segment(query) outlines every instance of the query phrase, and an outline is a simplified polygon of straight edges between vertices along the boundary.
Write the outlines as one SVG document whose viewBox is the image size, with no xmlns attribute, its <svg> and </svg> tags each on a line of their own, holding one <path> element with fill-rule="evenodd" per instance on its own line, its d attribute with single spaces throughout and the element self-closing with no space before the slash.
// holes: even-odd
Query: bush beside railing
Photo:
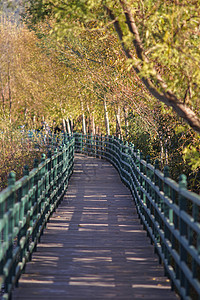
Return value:
<svg viewBox="0 0 200 300">
<path fill-rule="evenodd" d="M 63 138 L 63 146 L 57 149 L 55 148 L 54 153 L 49 151 L 47 160 L 43 154 L 40 165 L 35 159 L 34 169 L 29 172 L 27 167 L 24 168 L 24 177 L 16 182 L 15 179 L 15 172 L 10 172 L 8 180 L 8 187 L 0 193 L 0 281 L 1 286 L 3 286 L 3 294 L 2 299 L 10 299 L 12 290 L 15 285 L 17 286 L 19 278 L 24 269 L 26 264 L 31 258 L 33 252 L 36 248 L 48 220 L 53 211 L 55 210 L 62 198 L 67 188 L 69 179 L 72 173 L 74 158 L 74 138 L 66 139 Z"/>
<path fill-rule="evenodd" d="M 101 136 L 83 135 L 78 133 L 74 135 L 75 137 L 75 151 L 89 155 L 109 160 L 117 169 L 122 180 L 130 190 L 134 198 L 139 216 L 155 248 L 155 250 L 164 266 L 166 275 L 171 279 L 172 288 L 176 288 L 182 299 L 200 299 L 200 196 L 187 190 L 187 183 L 185 175 L 180 175 L 179 184 L 170 178 L 168 167 L 165 167 L 163 174 L 159 169 L 159 164 L 158 160 L 153 167 L 148 156 L 146 161 L 144 160 L 140 151 L 135 148 L 133 144 L 124 143 L 122 140 L 109 136 Z"/>
</svg>

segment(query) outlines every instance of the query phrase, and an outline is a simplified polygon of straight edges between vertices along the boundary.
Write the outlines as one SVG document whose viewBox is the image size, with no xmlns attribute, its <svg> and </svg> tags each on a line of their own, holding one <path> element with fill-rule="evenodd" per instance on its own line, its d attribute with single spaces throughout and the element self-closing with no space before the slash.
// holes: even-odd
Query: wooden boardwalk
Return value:
<svg viewBox="0 0 200 300">
<path fill-rule="evenodd" d="M 170 289 L 170 283 L 164 275 L 163 267 L 158 264 L 158 257 L 154 254 L 154 250 L 140 224 L 130 192 L 121 182 L 117 171 L 106 161 L 80 155 L 76 155 L 74 172 L 67 192 L 62 203 L 52 217 L 38 247 L 38 251 L 34 253 L 32 261 L 26 265 L 26 273 L 22 275 L 17 289 L 13 293 L 13 300 L 54 299 L 58 300 L 65 299 L 89 300 L 120 299 L 154 299 L 171 300 L 179 298 Z"/>
</svg>

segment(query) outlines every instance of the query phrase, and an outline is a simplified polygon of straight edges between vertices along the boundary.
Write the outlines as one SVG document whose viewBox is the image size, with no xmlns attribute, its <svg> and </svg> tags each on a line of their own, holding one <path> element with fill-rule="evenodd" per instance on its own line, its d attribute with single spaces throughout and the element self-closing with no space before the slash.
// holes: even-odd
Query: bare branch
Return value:
<svg viewBox="0 0 200 300">
<path fill-rule="evenodd" d="M 200 133 L 200 120 L 193 110 L 188 107 L 185 103 L 177 98 L 172 91 L 170 91 L 167 85 L 159 74 L 158 74 L 154 68 L 153 70 L 155 74 L 153 83 L 152 78 L 144 77 L 141 78 L 143 82 L 148 89 L 155 98 L 164 103 L 168 106 L 172 107 L 176 113 L 186 121 L 196 132 Z M 126 21 L 130 31 L 134 35 L 133 43 L 136 50 L 137 57 L 141 60 L 141 66 L 134 67 L 135 72 L 140 74 L 142 63 L 149 63 L 147 56 L 145 56 L 144 51 L 142 44 L 137 27 L 130 9 L 127 5 L 125 0 L 120 0 L 126 19 Z M 115 17 L 113 13 L 110 9 L 106 8 L 109 16 L 113 20 L 115 20 L 114 24 L 116 32 L 121 42 L 123 49 L 125 53 L 128 58 L 134 58 L 133 53 L 132 55 L 131 50 L 126 47 L 123 41 L 123 32 L 118 21 Z"/>
</svg>

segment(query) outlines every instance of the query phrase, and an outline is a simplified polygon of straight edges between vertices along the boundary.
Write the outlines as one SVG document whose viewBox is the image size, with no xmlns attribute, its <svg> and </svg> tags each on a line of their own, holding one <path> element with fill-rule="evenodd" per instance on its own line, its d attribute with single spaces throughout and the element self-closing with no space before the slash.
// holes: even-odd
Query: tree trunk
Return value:
<svg viewBox="0 0 200 300">
<path fill-rule="evenodd" d="M 116 121 L 116 136 L 120 138 L 121 136 L 121 115 L 120 117 L 121 113 L 121 110 L 119 106 L 118 107 L 116 111 L 115 109 Z"/>
<path fill-rule="evenodd" d="M 70 118 L 71 124 L 71 133 L 73 133 L 74 123 L 73 125 L 73 120 L 74 119 Z"/>
<path fill-rule="evenodd" d="M 68 134 L 71 136 L 71 130 L 69 118 L 67 117 L 66 121 L 67 129 Z"/>
<path fill-rule="evenodd" d="M 84 111 L 83 102 L 81 98 L 81 102 L 82 114 L 82 132 L 85 136 L 86 134 L 86 121 Z"/>
<path fill-rule="evenodd" d="M 104 116 L 105 120 L 106 134 L 109 135 L 110 135 L 110 131 L 109 120 L 107 108 L 106 101 L 104 98 Z"/>
<path fill-rule="evenodd" d="M 66 127 L 66 123 L 64 117 L 63 120 L 63 130 L 65 135 L 67 132 Z"/>
<path fill-rule="evenodd" d="M 128 125 L 129 127 L 128 120 L 128 109 L 125 105 L 123 108 L 124 113 L 124 117 L 125 129 L 125 137 L 127 140 L 128 136 Z"/>
<path fill-rule="evenodd" d="M 82 116 L 82 132 L 85 136 L 86 134 L 86 124 L 85 115 L 83 111 Z"/>
<path fill-rule="evenodd" d="M 156 99 L 170 107 L 172 107 L 175 112 L 189 124 L 192 129 L 199 133 L 200 133 L 200 119 L 196 113 L 189 106 L 185 104 L 183 100 L 178 98 L 173 91 L 171 91 L 166 83 L 159 73 L 158 73 L 154 67 L 152 70 L 154 74 L 154 80 L 148 75 L 140 77 L 142 81 L 147 88 L 150 92 Z M 140 74 L 143 63 L 147 64 L 151 64 L 146 56 L 143 48 L 142 41 L 139 35 L 138 29 L 131 11 L 131 6 L 127 4 L 125 0 L 120 0 L 126 21 L 130 32 L 133 36 L 133 43 L 137 56 L 142 64 L 137 63 L 137 66 L 134 66 L 133 68 L 137 74 Z M 106 7 L 107 12 L 109 16 L 113 22 L 115 30 L 118 35 L 120 41 L 124 52 L 128 59 L 135 59 L 135 55 L 130 47 L 126 47 L 124 41 L 124 34 L 123 29 L 118 19 L 113 13 L 113 11 Z"/>
</svg>

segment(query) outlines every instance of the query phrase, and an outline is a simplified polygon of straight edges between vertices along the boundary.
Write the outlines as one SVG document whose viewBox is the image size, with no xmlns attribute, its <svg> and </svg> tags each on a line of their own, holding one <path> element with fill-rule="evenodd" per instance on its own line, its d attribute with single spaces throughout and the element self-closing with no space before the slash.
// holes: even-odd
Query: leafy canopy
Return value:
<svg viewBox="0 0 200 300">
<path fill-rule="evenodd" d="M 112 35 L 114 29 L 117 34 L 125 53 L 128 58 L 129 69 L 134 69 L 138 74 L 152 94 L 160 101 L 170 106 L 176 111 L 178 115 L 185 119 L 194 130 L 200 132 L 199 106 L 200 78 L 199 68 L 200 54 L 199 43 L 200 45 L 199 24 L 199 0 L 195 1 L 178 0 L 174 1 L 130 0 L 65 0 L 61 1 L 43 0 L 31 0 L 27 8 L 28 15 L 27 20 L 30 24 L 38 21 L 51 18 L 55 21 L 52 31 L 57 34 L 58 39 L 65 40 L 66 33 L 73 32 L 82 32 L 90 30 L 95 31 L 101 31 L 107 28 L 107 35 Z"/>
</svg>

